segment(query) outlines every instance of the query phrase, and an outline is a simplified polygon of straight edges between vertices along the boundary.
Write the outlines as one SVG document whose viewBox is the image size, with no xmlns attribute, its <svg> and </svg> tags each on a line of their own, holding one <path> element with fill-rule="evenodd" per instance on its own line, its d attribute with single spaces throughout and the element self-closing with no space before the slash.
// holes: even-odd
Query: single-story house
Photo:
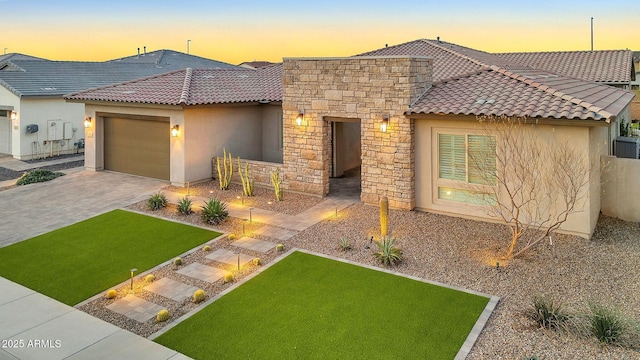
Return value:
<svg viewBox="0 0 640 360">
<path fill-rule="evenodd" d="M 348 169 L 359 169 L 361 177 L 361 200 L 375 205 L 381 196 L 388 196 L 391 206 L 483 219 L 489 218 L 481 207 L 453 194 L 466 191 L 464 182 L 443 177 L 440 170 L 447 165 L 440 151 L 441 142 L 453 139 L 466 143 L 478 130 L 478 115 L 524 116 L 535 119 L 542 132 L 552 132 L 570 141 L 571 146 L 583 150 L 590 161 L 599 164 L 600 156 L 610 154 L 612 141 L 618 134 L 617 120 L 629 116 L 629 105 L 634 95 L 626 90 L 521 64 L 500 56 L 436 40 L 418 40 L 347 58 L 285 58 L 282 64 L 251 70 L 211 70 L 189 69 L 66 95 L 67 101 L 86 104 L 86 115 L 94 120 L 84 135 L 87 139 L 86 166 L 94 170 L 109 169 L 166 179 L 177 186 L 207 178 L 211 175 L 211 158 L 220 154 L 222 147 L 251 162 L 254 175 L 262 179 L 277 166 L 283 170 L 285 189 L 321 196 L 330 193 L 329 178 L 342 175 Z M 593 232 L 600 209 L 600 176 L 591 178 L 584 211 L 572 215 L 561 230 L 587 237 Z M 469 154 L 459 154 L 464 160 Z"/>
<path fill-rule="evenodd" d="M 84 139 L 83 122 L 85 113 L 83 104 L 65 102 L 62 95 L 77 91 L 125 81 L 188 67 L 211 68 L 234 68 L 235 66 L 217 61 L 169 50 L 160 50 L 103 62 L 51 61 L 20 54 L 10 54 L 0 57 L 0 154 L 9 154 L 18 159 L 28 159 L 81 151 L 80 144 Z"/>
</svg>

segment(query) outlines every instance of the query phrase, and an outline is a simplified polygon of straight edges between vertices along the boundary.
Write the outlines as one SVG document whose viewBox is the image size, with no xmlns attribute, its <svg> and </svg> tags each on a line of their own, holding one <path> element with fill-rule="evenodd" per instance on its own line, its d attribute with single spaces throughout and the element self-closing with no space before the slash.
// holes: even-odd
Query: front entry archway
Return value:
<svg viewBox="0 0 640 360">
<path fill-rule="evenodd" d="M 361 188 L 361 172 L 362 158 L 361 135 L 361 126 L 360 119 L 348 118 L 327 118 L 331 125 L 331 139 L 330 143 L 331 159 L 330 183 L 329 196 L 344 196 L 360 198 Z"/>
</svg>

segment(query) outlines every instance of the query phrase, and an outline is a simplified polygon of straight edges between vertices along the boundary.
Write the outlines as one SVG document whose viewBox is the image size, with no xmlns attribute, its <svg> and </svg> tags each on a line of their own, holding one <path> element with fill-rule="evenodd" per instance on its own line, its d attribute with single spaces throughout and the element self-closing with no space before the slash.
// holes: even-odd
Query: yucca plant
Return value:
<svg viewBox="0 0 640 360">
<path fill-rule="evenodd" d="M 592 334 L 600 341 L 607 344 L 615 343 L 620 341 L 625 332 L 628 328 L 628 323 L 620 313 L 615 310 L 599 304 L 590 304 L 591 313 L 589 319 Z"/>
<path fill-rule="evenodd" d="M 557 329 L 569 319 L 569 315 L 562 310 L 562 304 L 555 304 L 553 300 L 547 298 L 542 296 L 535 296 L 532 301 L 532 308 L 529 315 L 540 327 L 551 329 Z"/>
<path fill-rule="evenodd" d="M 351 249 L 353 249 L 352 248 L 347 238 L 342 238 L 340 241 L 340 249 L 343 251 L 347 251 Z"/>
<path fill-rule="evenodd" d="M 227 210 L 226 203 L 216 199 L 212 199 L 208 201 L 202 207 L 202 220 L 208 224 L 217 225 L 224 221 L 228 216 L 229 214 Z"/>
<path fill-rule="evenodd" d="M 192 206 L 192 200 L 186 197 L 184 197 L 178 201 L 178 211 L 180 214 L 187 215 L 193 213 Z"/>
<path fill-rule="evenodd" d="M 395 239 L 391 238 L 385 238 L 381 241 L 376 243 L 379 251 L 374 253 L 374 256 L 384 265 L 395 265 L 403 260 L 402 250 L 394 246 Z"/>
<path fill-rule="evenodd" d="M 165 195 L 161 193 L 155 193 L 157 194 L 152 195 L 147 201 L 148 208 L 153 211 L 155 211 L 166 207 L 167 205 L 167 199 Z"/>
</svg>

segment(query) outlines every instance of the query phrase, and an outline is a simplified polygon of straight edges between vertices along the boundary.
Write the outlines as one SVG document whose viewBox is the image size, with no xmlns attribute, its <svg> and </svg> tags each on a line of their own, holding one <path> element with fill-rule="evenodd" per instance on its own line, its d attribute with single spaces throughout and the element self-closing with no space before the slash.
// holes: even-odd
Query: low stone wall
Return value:
<svg viewBox="0 0 640 360">
<path fill-rule="evenodd" d="M 602 176 L 601 212 L 605 215 L 619 218 L 626 221 L 640 222 L 640 160 L 634 159 L 618 158 L 614 156 L 602 156 L 603 163 L 607 164 L 606 170 Z"/>
<path fill-rule="evenodd" d="M 283 164 L 252 160 L 240 159 L 243 172 L 246 164 L 244 163 L 249 163 L 249 172 L 250 178 L 254 179 L 254 186 L 270 187 L 272 186 L 271 181 L 271 172 L 276 170 L 277 168 L 282 168 Z M 241 183 L 238 166 L 238 161 L 236 157 L 233 161 L 234 172 L 231 181 Z M 218 179 L 216 159 L 212 158 L 212 170 L 213 168 L 212 176 L 214 179 Z M 281 169 L 281 174 L 283 173 Z"/>
</svg>

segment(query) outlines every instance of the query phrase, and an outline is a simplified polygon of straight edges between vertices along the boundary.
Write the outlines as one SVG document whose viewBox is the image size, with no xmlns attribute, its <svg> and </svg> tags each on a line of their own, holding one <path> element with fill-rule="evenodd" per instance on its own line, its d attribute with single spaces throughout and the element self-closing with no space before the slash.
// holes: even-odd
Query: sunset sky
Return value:
<svg viewBox="0 0 640 360">
<path fill-rule="evenodd" d="M 380 1 L 372 0 L 340 1 L 334 0 L 312 1 L 218 1 L 112 0 L 108 1 L 46 0 L 0 0 L 1 25 L 0 38 L 0 51 L 22 53 L 54 60 L 77 60 L 100 61 L 132 55 L 145 45 L 147 50 L 170 49 L 185 52 L 190 39 L 190 53 L 234 64 L 254 60 L 281 61 L 282 57 L 347 56 L 421 38 L 435 39 L 438 35 L 442 40 L 490 52 L 525 51 L 590 50 L 590 17 L 594 17 L 594 49 L 640 49 L 640 2 L 636 0 L 583 1 L 482 1 Z"/>
</svg>

